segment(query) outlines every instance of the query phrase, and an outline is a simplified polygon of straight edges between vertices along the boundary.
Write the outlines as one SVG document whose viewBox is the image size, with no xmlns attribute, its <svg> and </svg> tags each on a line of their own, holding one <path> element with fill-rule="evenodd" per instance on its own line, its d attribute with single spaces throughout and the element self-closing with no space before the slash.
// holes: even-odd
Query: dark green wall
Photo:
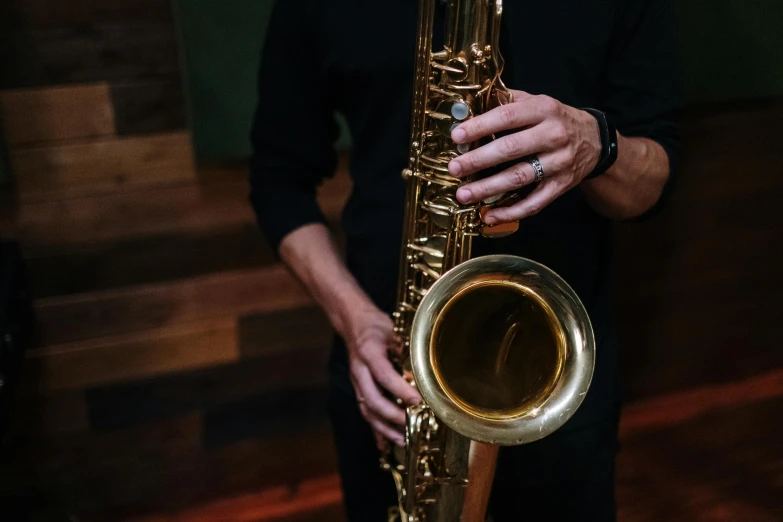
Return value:
<svg viewBox="0 0 783 522">
<path fill-rule="evenodd" d="M 256 95 L 256 77 L 263 36 L 274 0 L 178 0 L 183 48 L 186 64 L 185 70 L 195 148 L 200 159 L 210 160 L 246 157 L 249 153 L 248 136 Z"/>
<path fill-rule="evenodd" d="M 184 52 L 187 62 L 187 80 L 190 90 L 190 105 L 197 155 L 204 160 L 237 159 L 245 157 L 249 154 L 248 134 L 256 96 L 256 71 L 268 15 L 274 0 L 177 0 L 180 8 Z M 714 102 L 783 95 L 783 30 L 780 23 L 783 18 L 783 2 L 776 0 L 675 0 L 680 22 L 679 30 L 682 50 L 684 92 L 688 103 Z"/>
<path fill-rule="evenodd" d="M 684 90 L 688 103 L 718 102 L 754 98 L 763 98 L 783 95 L 783 1 L 773 0 L 675 0 L 680 24 L 679 30 L 682 49 Z"/>
</svg>

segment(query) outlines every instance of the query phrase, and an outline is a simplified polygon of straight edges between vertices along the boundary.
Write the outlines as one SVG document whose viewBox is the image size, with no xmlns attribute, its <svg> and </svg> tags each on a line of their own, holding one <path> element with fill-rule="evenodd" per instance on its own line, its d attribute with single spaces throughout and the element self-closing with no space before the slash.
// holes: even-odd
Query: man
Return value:
<svg viewBox="0 0 783 522">
<path fill-rule="evenodd" d="M 489 510 L 495 520 L 614 521 L 614 470 L 619 412 L 616 339 L 609 305 L 611 220 L 634 218 L 651 211 L 665 190 L 678 144 L 677 106 L 668 12 L 662 0 L 506 0 L 500 49 L 506 60 L 505 83 L 515 89 L 515 102 L 463 123 L 452 132 L 458 144 L 503 131 L 503 137 L 450 162 L 449 172 L 459 178 L 501 164 L 508 168 L 485 179 L 464 185 L 457 194 L 463 204 L 517 189 L 524 196 L 518 204 L 486 214 L 489 224 L 520 219 L 520 231 L 504 239 L 475 241 L 474 254 L 505 253 L 529 257 L 554 269 L 576 290 L 591 315 L 597 342 L 597 362 L 592 386 L 581 408 L 561 430 L 537 443 L 502 449 Z M 330 405 L 348 519 L 353 522 L 385 521 L 386 508 L 396 501 L 391 478 L 378 468 L 378 448 L 387 442 L 402 445 L 403 408 L 386 398 L 389 394 L 411 405 L 421 398 L 396 372 L 388 361 L 403 216 L 403 184 L 399 173 L 407 164 L 418 1 L 412 0 L 385 3 L 351 0 L 280 0 L 272 16 L 260 73 L 260 101 L 253 134 L 254 149 L 251 198 L 261 226 L 281 257 L 321 305 L 339 334 L 330 362 Z M 351 174 L 355 185 L 343 215 L 348 258 L 343 262 L 315 202 L 315 186 L 334 171 L 335 110 L 345 114 L 353 139 Z M 443 9 L 437 10 L 435 42 L 442 41 Z M 593 107 L 607 114 L 584 111 L 579 107 Z"/>
</svg>

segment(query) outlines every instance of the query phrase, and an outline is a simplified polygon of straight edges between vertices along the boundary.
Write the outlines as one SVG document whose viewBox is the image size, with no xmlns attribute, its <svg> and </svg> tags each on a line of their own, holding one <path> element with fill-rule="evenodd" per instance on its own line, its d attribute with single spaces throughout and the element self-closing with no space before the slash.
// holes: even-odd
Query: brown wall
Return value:
<svg viewBox="0 0 783 522">
<path fill-rule="evenodd" d="M 783 158 L 779 144 L 783 138 L 783 101 L 771 100 L 691 108 L 685 121 L 684 156 L 669 205 L 661 214 L 646 222 L 623 224 L 616 228 L 617 304 L 622 336 L 623 375 L 628 398 L 632 399 L 695 386 L 744 378 L 783 365 L 783 344 L 777 332 L 778 302 L 783 286 L 776 267 L 783 266 Z"/>
</svg>

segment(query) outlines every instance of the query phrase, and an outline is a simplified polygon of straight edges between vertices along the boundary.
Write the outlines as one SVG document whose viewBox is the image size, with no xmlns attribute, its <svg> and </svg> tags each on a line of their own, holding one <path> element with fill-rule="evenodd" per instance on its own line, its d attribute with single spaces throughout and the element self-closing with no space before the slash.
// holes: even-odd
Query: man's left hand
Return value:
<svg viewBox="0 0 783 522">
<path fill-rule="evenodd" d="M 493 134 L 505 131 L 515 131 L 464 154 L 449 163 L 449 171 L 454 177 L 462 178 L 491 167 L 515 160 L 520 162 L 498 173 L 464 185 L 457 190 L 457 199 L 464 204 L 474 203 L 524 187 L 535 181 L 535 170 L 524 158 L 535 154 L 543 167 L 544 177 L 533 191 L 524 199 L 508 207 L 495 208 L 486 213 L 483 220 L 489 225 L 515 221 L 534 215 L 563 194 L 578 185 L 597 165 L 601 152 L 599 128 L 596 119 L 589 113 L 563 104 L 549 96 L 536 96 L 520 91 L 512 91 L 515 101 L 465 121 L 453 130 L 452 139 L 457 143 L 470 143 Z"/>
</svg>

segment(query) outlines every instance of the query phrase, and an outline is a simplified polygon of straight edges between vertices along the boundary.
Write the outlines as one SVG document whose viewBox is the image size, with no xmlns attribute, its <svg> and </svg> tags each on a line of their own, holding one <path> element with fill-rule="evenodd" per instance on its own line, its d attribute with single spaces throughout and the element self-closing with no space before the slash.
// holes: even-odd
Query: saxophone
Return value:
<svg viewBox="0 0 783 522">
<path fill-rule="evenodd" d="M 462 121 L 513 100 L 510 92 L 501 81 L 503 61 L 498 49 L 502 0 L 447 0 L 445 47 L 435 53 L 431 47 L 436 0 L 420 0 L 418 37 L 409 164 L 403 172 L 406 194 L 397 306 L 392 318 L 403 348 L 397 362 L 401 372 L 420 392 L 425 402 L 407 409 L 405 445 L 385 451 L 380 464 L 394 476 L 399 503 L 389 511 L 389 522 L 480 522 L 485 516 L 499 445 L 525 444 L 543 438 L 562 426 L 581 404 L 592 378 L 596 348 L 588 314 L 574 291 L 556 273 L 533 260 L 500 254 L 471 259 L 472 239 L 477 236 L 496 237 L 515 232 L 519 224 L 485 225 L 480 218 L 487 209 L 513 201 L 514 195 L 465 206 L 456 201 L 456 190 L 463 182 L 448 175 L 448 161 L 482 144 L 457 145 L 449 138 L 453 128 Z"/>
</svg>

